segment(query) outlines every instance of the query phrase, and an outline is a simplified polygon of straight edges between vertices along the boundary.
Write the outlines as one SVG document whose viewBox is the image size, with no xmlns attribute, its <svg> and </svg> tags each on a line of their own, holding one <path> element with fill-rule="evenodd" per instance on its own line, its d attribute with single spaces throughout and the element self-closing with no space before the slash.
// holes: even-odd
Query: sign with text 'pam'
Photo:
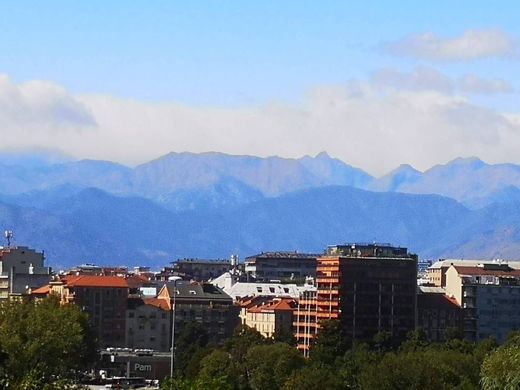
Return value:
<svg viewBox="0 0 520 390">
<path fill-rule="evenodd" d="M 139 372 L 151 372 L 152 370 L 152 365 L 150 364 L 141 364 L 137 362 L 135 362 L 134 365 L 134 371 Z"/>
</svg>

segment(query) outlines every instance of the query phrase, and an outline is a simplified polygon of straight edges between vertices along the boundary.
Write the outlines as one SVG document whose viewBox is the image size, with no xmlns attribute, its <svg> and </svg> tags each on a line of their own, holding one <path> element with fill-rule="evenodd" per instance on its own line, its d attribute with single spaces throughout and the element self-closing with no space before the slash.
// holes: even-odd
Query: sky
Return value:
<svg viewBox="0 0 520 390">
<path fill-rule="evenodd" d="M 512 1 L 400 1 L 172 1 L 0 1 L 0 148 L 6 150 L 58 150 L 76 158 L 106 159 L 133 166 L 173 151 L 218 152 L 295 158 L 325 152 L 378 177 L 405 163 L 422 170 L 458 157 L 477 156 L 490 163 L 520 162 L 520 42 L 519 5 Z"/>
</svg>

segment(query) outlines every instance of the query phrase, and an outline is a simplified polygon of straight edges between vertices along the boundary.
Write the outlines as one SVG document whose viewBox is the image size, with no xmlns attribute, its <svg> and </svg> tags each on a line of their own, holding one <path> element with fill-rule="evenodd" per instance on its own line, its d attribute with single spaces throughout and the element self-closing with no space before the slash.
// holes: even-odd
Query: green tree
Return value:
<svg viewBox="0 0 520 390">
<path fill-rule="evenodd" d="M 405 352 L 394 352 L 386 353 L 378 363 L 366 366 L 360 376 L 359 389 L 379 389 L 383 390 L 404 389 L 478 389 L 478 363 L 472 354 L 467 354 L 454 350 L 445 350 L 438 348 L 425 348 L 427 349 Z"/>
<path fill-rule="evenodd" d="M 409 332 L 405 341 L 400 345 L 399 350 L 402 351 L 414 351 L 426 348 L 430 344 L 428 340 L 427 336 L 423 329 L 419 328 L 419 329 Z"/>
<path fill-rule="evenodd" d="M 234 383 L 236 389 L 249 389 L 249 374 L 247 365 L 245 359 L 250 348 L 260 345 L 266 345 L 271 343 L 271 340 L 267 339 L 254 329 L 244 325 L 239 325 L 234 331 L 232 336 L 226 343 L 224 351 L 229 354 L 232 363 L 228 368 L 228 373 L 227 377 L 228 381 Z"/>
<path fill-rule="evenodd" d="M 350 348 L 351 342 L 350 338 L 346 336 L 341 324 L 338 320 L 328 320 L 320 322 L 320 329 L 311 347 L 310 356 L 312 361 L 331 365 L 334 363 L 335 359 L 344 355 L 346 351 Z"/>
<path fill-rule="evenodd" d="M 239 325 L 234 331 L 232 337 L 228 341 L 226 345 L 227 349 L 231 354 L 233 358 L 238 361 L 242 361 L 245 357 L 250 347 L 257 345 L 261 345 L 268 344 L 269 340 L 267 339 L 255 329 L 249 327 L 245 325 Z"/>
<path fill-rule="evenodd" d="M 328 368 L 316 366 L 307 366 L 300 370 L 293 371 L 293 372 L 286 381 L 283 387 L 284 390 L 314 390 L 318 389 L 337 390 L 343 389 L 343 387 L 340 379 Z"/>
<path fill-rule="evenodd" d="M 26 301 L 15 301 L 3 302 L 0 306 L 0 345 L 3 353 L 7 358 L 2 365 L 4 378 L 9 382 L 8 388 L 16 389 L 21 388 L 28 389 L 33 388 L 59 388 L 58 384 L 65 386 L 66 380 L 74 378 L 78 371 L 85 370 L 92 364 L 96 357 L 96 348 L 86 315 L 75 305 L 61 305 L 56 298 L 52 297 L 35 303 Z"/>
<path fill-rule="evenodd" d="M 217 349 L 212 352 L 203 358 L 200 364 L 199 378 L 203 380 L 208 380 L 212 378 L 225 378 L 227 383 L 234 384 L 239 388 L 239 383 L 236 379 L 236 372 L 232 358 L 230 353 L 222 349 Z"/>
<path fill-rule="evenodd" d="M 207 346 L 209 338 L 206 329 L 199 322 L 190 322 L 184 326 L 180 334 L 176 339 L 175 348 L 175 367 L 178 375 L 184 376 L 188 367 L 193 359 L 196 359 L 193 364 L 197 367 L 191 367 L 190 372 L 198 371 L 198 363 L 205 352 L 200 352 Z"/>
<path fill-rule="evenodd" d="M 269 389 L 280 389 L 292 372 L 305 366 L 305 361 L 301 353 L 294 348 L 284 343 L 277 343 L 270 345 L 261 345 L 250 348 L 246 356 L 246 363 L 249 376 L 249 383 L 252 389 L 256 390 Z"/>
<path fill-rule="evenodd" d="M 513 343 L 501 347 L 487 357 L 484 361 L 481 368 L 481 385 L 484 390 L 511 390 L 520 388 L 520 347 Z"/>
<path fill-rule="evenodd" d="M 336 360 L 336 365 L 337 375 L 342 380 L 343 388 L 350 389 L 356 389 L 360 388 L 359 377 L 366 367 L 377 363 L 380 357 L 378 353 L 372 352 L 367 344 L 354 344 L 352 348 L 346 352 L 344 356 Z"/>
<path fill-rule="evenodd" d="M 295 337 L 293 332 L 284 329 L 280 329 L 273 334 L 273 341 L 277 343 L 285 343 L 292 346 L 296 346 L 297 345 L 297 341 Z"/>
<path fill-rule="evenodd" d="M 179 378 L 168 378 L 161 383 L 160 390 L 206 390 L 210 389 L 227 390 L 234 390 L 233 386 L 229 385 L 226 380 L 226 378 L 218 377 L 214 378 L 199 379 Z"/>
<path fill-rule="evenodd" d="M 380 331 L 373 336 L 372 340 L 372 344 L 375 350 L 379 352 L 385 352 L 390 351 L 396 348 L 396 342 L 391 333 L 387 331 Z"/>
</svg>

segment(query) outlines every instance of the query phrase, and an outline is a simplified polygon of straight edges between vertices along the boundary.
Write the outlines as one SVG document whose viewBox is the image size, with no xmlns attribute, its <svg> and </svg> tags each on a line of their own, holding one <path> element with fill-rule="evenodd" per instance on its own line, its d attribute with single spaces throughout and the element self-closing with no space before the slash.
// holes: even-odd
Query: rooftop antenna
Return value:
<svg viewBox="0 0 520 390">
<path fill-rule="evenodd" d="M 13 237 L 13 231 L 11 230 L 5 230 L 4 234 L 5 238 L 7 241 L 7 246 L 10 247 L 11 247 L 11 241 Z"/>
</svg>

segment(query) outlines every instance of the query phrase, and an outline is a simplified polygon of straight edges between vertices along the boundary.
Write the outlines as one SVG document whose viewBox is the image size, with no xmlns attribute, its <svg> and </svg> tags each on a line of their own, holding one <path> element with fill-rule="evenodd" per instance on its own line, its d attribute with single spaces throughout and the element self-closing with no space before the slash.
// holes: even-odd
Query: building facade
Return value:
<svg viewBox="0 0 520 390">
<path fill-rule="evenodd" d="M 46 284 L 50 281 L 51 275 L 51 267 L 44 267 L 44 253 L 36 251 L 24 246 L 15 246 L 0 249 L 0 300 L 9 298 L 11 296 L 30 294 L 31 290 Z"/>
<path fill-rule="evenodd" d="M 463 336 L 463 311 L 461 307 L 455 299 L 447 295 L 445 290 L 440 287 L 426 287 L 420 286 L 418 291 L 417 300 L 418 321 L 417 326 L 425 332 L 429 340 L 433 342 L 443 342 L 448 331 L 460 336 Z"/>
<path fill-rule="evenodd" d="M 315 277 L 316 273 L 316 259 L 318 255 L 314 254 L 309 254 L 294 252 L 266 252 L 245 258 L 245 273 L 255 278 L 257 282 L 284 281 L 284 282 L 291 281 L 295 282 L 299 281 L 303 284 L 306 277 Z"/>
<path fill-rule="evenodd" d="M 520 262 L 516 261 L 490 260 L 450 259 L 444 259 L 436 262 L 427 268 L 426 272 L 429 284 L 438 287 L 446 287 L 446 272 L 452 265 L 459 266 L 478 266 L 482 264 L 488 264 L 491 266 L 499 264 L 506 264 L 513 269 L 520 269 Z"/>
<path fill-rule="evenodd" d="M 290 298 L 254 297 L 242 299 L 239 303 L 240 309 L 240 315 L 241 323 L 255 329 L 265 337 L 273 337 L 276 332 L 285 332 L 292 333 L 293 329 L 293 314 L 297 306 L 297 300 Z"/>
<path fill-rule="evenodd" d="M 233 332 L 236 327 L 239 323 L 239 308 L 233 304 L 233 300 L 219 288 L 209 283 L 195 282 L 189 282 L 180 280 L 176 282 L 168 282 L 163 286 L 158 295 L 158 299 L 166 299 L 174 307 L 175 329 L 175 337 L 179 336 L 185 325 L 191 322 L 197 322 L 202 324 L 208 333 L 209 341 L 216 344 L 222 344 Z M 172 301 L 175 293 L 175 303 Z"/>
<path fill-rule="evenodd" d="M 463 312 L 463 322 L 464 338 L 471 341 L 479 341 L 490 336 L 495 337 L 499 343 L 504 342 L 511 331 L 520 330 L 520 270 L 511 268 L 508 264 L 491 264 L 487 263 L 474 266 L 463 266 L 453 265 L 446 271 L 446 291 L 449 296 L 453 297 L 462 308 Z"/>
<path fill-rule="evenodd" d="M 57 277 L 49 283 L 49 294 L 57 295 L 63 303 L 74 303 L 88 314 L 89 321 L 97 337 L 99 346 L 103 348 L 111 346 L 124 348 L 126 339 L 126 319 L 127 301 L 129 294 L 129 287 L 125 278 L 114 276 L 100 276 L 84 275 L 74 276 L 70 275 L 62 277 Z"/>
<path fill-rule="evenodd" d="M 171 308 L 168 300 L 153 298 L 144 298 L 132 297 L 128 299 L 128 305 L 126 315 L 126 339 L 125 346 L 134 349 L 151 349 L 155 351 L 164 351 L 166 352 L 170 350 L 171 317 Z"/>
<path fill-rule="evenodd" d="M 174 275 L 178 275 L 187 280 L 206 281 L 213 279 L 232 269 L 232 261 L 219 259 L 220 260 L 190 259 L 180 259 L 173 263 L 172 271 Z"/>
<path fill-rule="evenodd" d="M 317 267 L 316 284 L 317 290 L 315 302 L 307 300 L 311 306 L 300 305 L 300 312 L 306 314 L 305 325 L 319 333 L 319 323 L 324 320 L 339 320 L 345 332 L 354 340 L 369 341 L 379 332 L 389 332 L 395 340 L 404 340 L 408 332 L 415 329 L 416 319 L 416 299 L 417 255 L 409 254 L 406 248 L 393 247 L 388 244 L 349 244 L 328 247 L 326 254 L 317 259 Z M 304 338 L 298 337 L 300 349 L 304 350 L 310 342 Z M 302 323 L 298 317 L 295 327 L 301 327 Z M 306 335 L 313 335 L 311 330 Z"/>
</svg>

